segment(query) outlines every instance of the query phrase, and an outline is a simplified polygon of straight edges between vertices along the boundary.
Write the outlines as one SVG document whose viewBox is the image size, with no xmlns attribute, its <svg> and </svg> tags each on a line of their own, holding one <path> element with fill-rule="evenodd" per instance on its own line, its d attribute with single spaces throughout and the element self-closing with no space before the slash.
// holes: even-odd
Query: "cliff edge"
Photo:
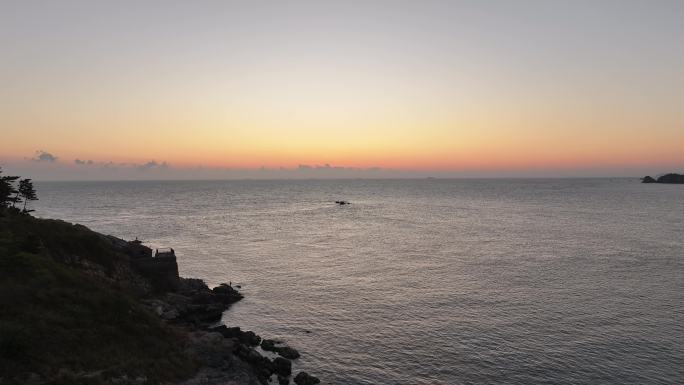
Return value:
<svg viewBox="0 0 684 385">
<path fill-rule="evenodd" d="M 137 241 L 128 241 L 94 232 L 84 226 L 57 220 L 41 219 L 16 211 L 0 209 L 0 384 L 113 384 L 217 384 L 249 385 L 264 384 L 271 378 L 288 385 L 291 379 L 291 359 L 296 359 L 300 354 L 287 346 L 274 348 L 280 356 L 272 360 L 254 349 L 263 342 L 272 349 L 272 340 L 263 340 L 253 332 L 243 331 L 238 327 L 216 326 L 226 308 L 243 297 L 233 286 L 223 284 L 211 289 L 201 280 L 179 277 L 175 254 L 153 255 L 151 250 Z M 315 377 L 301 373 L 293 379 L 296 384 L 314 384 L 320 382 Z"/>
</svg>

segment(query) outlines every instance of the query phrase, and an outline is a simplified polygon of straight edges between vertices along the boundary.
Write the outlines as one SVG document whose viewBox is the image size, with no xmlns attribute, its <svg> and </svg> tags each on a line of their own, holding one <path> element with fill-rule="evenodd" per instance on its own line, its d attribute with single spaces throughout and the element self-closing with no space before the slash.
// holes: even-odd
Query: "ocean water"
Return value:
<svg viewBox="0 0 684 385">
<path fill-rule="evenodd" d="M 223 322 L 288 342 L 302 353 L 294 370 L 307 370 L 329 384 L 684 384 L 684 185 L 641 185 L 637 179 L 425 180 L 192 181 L 174 182 L 46 182 L 37 184 L 40 200 L 35 205 L 37 216 L 60 218 L 128 239 L 138 237 L 154 247 L 171 246 L 177 251 L 181 275 L 202 278 L 212 285 L 228 281 L 241 285 L 246 298 L 224 313 Z M 348 207 L 333 204 L 339 198 L 353 202 Z"/>
</svg>

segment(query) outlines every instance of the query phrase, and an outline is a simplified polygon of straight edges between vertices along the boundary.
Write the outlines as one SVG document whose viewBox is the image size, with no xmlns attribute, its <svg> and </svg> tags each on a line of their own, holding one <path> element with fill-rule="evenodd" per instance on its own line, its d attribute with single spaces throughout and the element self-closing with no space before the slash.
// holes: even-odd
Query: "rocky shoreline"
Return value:
<svg viewBox="0 0 684 385">
<path fill-rule="evenodd" d="M 180 384 L 185 385 L 218 385 L 235 384 L 263 385 L 268 383 L 306 385 L 314 385 L 320 383 L 319 379 L 305 372 L 300 372 L 294 377 L 292 370 L 292 361 L 301 357 L 298 351 L 275 340 L 263 339 L 251 331 L 244 331 L 239 327 L 229 327 L 225 325 L 217 325 L 224 311 L 244 297 L 230 284 L 222 284 L 210 289 L 201 279 L 185 278 L 179 276 L 175 255 L 151 256 L 153 251 L 136 240 L 127 242 L 114 237 L 107 236 L 114 245 L 131 257 L 132 266 L 153 284 L 152 294 L 141 299 L 141 303 L 165 322 L 186 334 L 188 343 L 186 351 L 200 361 L 200 368 L 195 376 Z M 276 357 L 272 359 L 259 352 L 258 347 L 262 350 L 274 353 Z"/>
<path fill-rule="evenodd" d="M 305 372 L 292 373 L 292 360 L 298 359 L 300 352 L 277 341 L 262 338 L 253 332 L 220 324 L 223 313 L 243 297 L 238 288 L 225 283 L 210 289 L 203 280 L 180 277 L 174 249 L 154 251 L 137 240 L 129 241 L 95 232 L 84 226 L 53 219 L 43 219 L 0 207 L 0 329 L 0 385 L 171 385 L 252 385 L 283 384 L 313 385 L 321 382 Z"/>
</svg>

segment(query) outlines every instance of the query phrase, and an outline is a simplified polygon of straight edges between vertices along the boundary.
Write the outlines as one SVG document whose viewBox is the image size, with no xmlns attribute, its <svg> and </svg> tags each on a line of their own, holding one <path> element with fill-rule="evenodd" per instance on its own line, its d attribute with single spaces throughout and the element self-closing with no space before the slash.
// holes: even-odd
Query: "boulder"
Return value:
<svg viewBox="0 0 684 385">
<path fill-rule="evenodd" d="M 236 355 L 244 360 L 252 364 L 257 364 L 262 362 L 264 357 L 258 352 L 254 349 L 238 343 L 235 353 Z"/>
<path fill-rule="evenodd" d="M 244 297 L 238 291 L 231 286 L 224 283 L 212 289 L 213 294 L 215 295 L 216 299 L 226 304 L 231 304 L 238 301 Z"/>
<path fill-rule="evenodd" d="M 278 341 L 268 339 L 264 339 L 261 343 L 261 348 L 266 351 L 271 351 L 276 353 L 285 358 L 290 359 L 296 359 L 300 357 L 299 352 L 295 349 L 288 346 L 277 346 Z"/>
<path fill-rule="evenodd" d="M 251 361 L 252 366 L 259 375 L 265 379 L 267 379 L 273 374 L 275 370 L 275 366 L 272 361 L 267 358 L 262 356 L 258 359 Z"/>
<path fill-rule="evenodd" d="M 290 384 L 290 380 L 289 377 L 285 376 L 279 376 L 277 377 L 278 381 L 278 384 L 281 385 L 288 385 Z"/>
<path fill-rule="evenodd" d="M 193 332 L 188 335 L 189 345 L 189 350 L 191 354 L 199 359 L 206 366 L 214 368 L 222 367 L 226 362 L 230 361 L 237 347 L 237 342 L 232 340 L 224 339 L 219 333 L 209 333 L 202 331 Z"/>
<path fill-rule="evenodd" d="M 296 359 L 300 357 L 300 355 L 296 349 L 286 346 L 282 346 L 284 347 L 276 347 L 275 350 L 279 355 L 285 358 L 290 359 Z"/>
<path fill-rule="evenodd" d="M 276 347 L 276 345 L 275 347 L 276 341 L 269 339 L 263 339 L 261 343 L 261 348 L 266 351 L 275 351 Z"/>
<path fill-rule="evenodd" d="M 261 343 L 261 338 L 252 331 L 246 331 L 241 333 L 238 337 L 239 341 L 243 343 L 252 346 L 257 346 Z"/>
<path fill-rule="evenodd" d="M 291 361 L 281 357 L 276 357 L 273 361 L 274 368 L 277 375 L 286 377 L 290 375 L 292 371 L 292 366 Z"/>
<path fill-rule="evenodd" d="M 320 380 L 316 377 L 312 376 L 305 372 L 299 372 L 294 379 L 295 384 L 300 385 L 312 385 L 319 384 Z"/>
<path fill-rule="evenodd" d="M 650 176 L 646 176 L 642 178 L 642 183 L 656 183 L 656 180 Z"/>
<path fill-rule="evenodd" d="M 208 304 L 204 305 L 188 305 L 185 311 L 179 315 L 184 320 L 194 322 L 204 323 L 208 323 L 220 321 L 222 315 L 225 308 L 219 304 Z"/>
<path fill-rule="evenodd" d="M 241 327 L 228 327 L 225 325 L 221 325 L 213 328 L 210 328 L 211 331 L 220 333 L 225 338 L 238 338 L 238 337 L 242 332 L 240 328 Z"/>
<path fill-rule="evenodd" d="M 242 343 L 246 345 L 253 346 L 258 346 L 261 341 L 261 337 L 257 335 L 251 331 L 242 331 L 240 327 L 228 327 L 224 325 L 222 325 L 209 329 L 209 330 L 220 333 L 226 338 L 236 338 Z"/>
</svg>

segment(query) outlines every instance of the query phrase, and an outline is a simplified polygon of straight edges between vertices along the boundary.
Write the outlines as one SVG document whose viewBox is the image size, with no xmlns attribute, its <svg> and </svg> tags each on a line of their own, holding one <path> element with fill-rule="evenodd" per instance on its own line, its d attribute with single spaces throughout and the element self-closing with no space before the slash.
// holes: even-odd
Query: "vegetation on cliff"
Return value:
<svg viewBox="0 0 684 385">
<path fill-rule="evenodd" d="M 19 176 L 2 176 L 2 170 L 0 167 L 0 209 L 10 206 L 14 208 L 23 201 L 23 205 L 22 212 L 26 213 L 32 211 L 27 209 L 27 205 L 29 201 L 39 200 L 38 198 L 31 179 L 19 179 Z"/>
<path fill-rule="evenodd" d="M 84 226 L 57 220 L 33 218 L 27 208 L 27 202 L 38 199 L 30 179 L 8 176 L 0 178 L 0 385 L 10 384 L 35 385 L 43 384 L 130 385 L 182 383 L 186 385 L 266 385 L 274 375 L 280 384 L 314 385 L 319 379 L 302 372 L 292 379 L 292 360 L 300 356 L 296 350 L 273 340 L 263 340 L 253 332 L 225 326 L 213 327 L 230 305 L 242 299 L 242 295 L 228 283 L 210 289 L 201 279 L 180 278 L 174 250 L 154 253 L 139 240 L 129 241 L 92 231 Z M 255 349 L 261 342 L 263 348 L 281 356 L 272 360 Z M 16 204 L 23 201 L 21 210 Z"/>
<path fill-rule="evenodd" d="M 39 219 L 4 208 L 0 208 L 0 383 L 27 383 L 41 379 L 50 383 L 65 383 L 98 384 L 112 378 L 124 376 L 149 383 L 181 380 L 193 374 L 197 366 L 195 360 L 183 351 L 184 337 L 142 306 L 136 299 L 137 293 L 125 267 L 126 256 L 116 252 L 106 238 L 81 226 L 55 220 Z"/>
</svg>

